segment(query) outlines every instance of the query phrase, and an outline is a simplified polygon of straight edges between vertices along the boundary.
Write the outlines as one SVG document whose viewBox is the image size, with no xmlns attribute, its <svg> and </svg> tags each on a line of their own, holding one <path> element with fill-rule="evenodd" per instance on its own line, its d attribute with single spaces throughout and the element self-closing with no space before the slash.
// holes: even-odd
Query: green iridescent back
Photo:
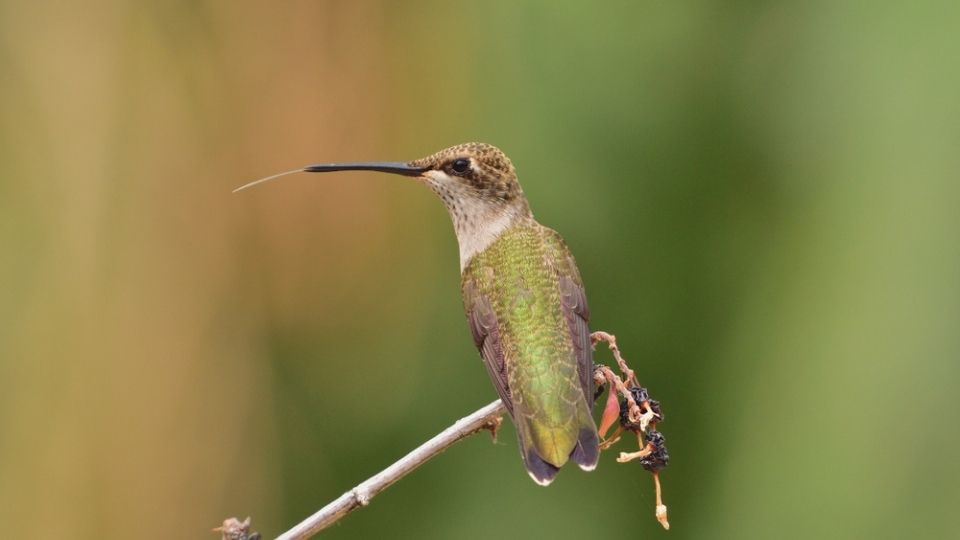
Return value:
<svg viewBox="0 0 960 540">
<path fill-rule="evenodd" d="M 533 475 L 529 453 L 531 449 L 544 461 L 557 468 L 564 464 L 580 442 L 584 455 L 574 458 L 586 469 L 596 461 L 596 428 L 591 414 L 592 392 L 592 364 L 587 326 L 588 314 L 580 276 L 572 256 L 559 234 L 531 220 L 508 229 L 486 249 L 472 259 L 462 273 L 462 285 L 466 310 L 477 343 L 495 385 L 506 403 L 517 428 L 525 461 Z"/>
</svg>

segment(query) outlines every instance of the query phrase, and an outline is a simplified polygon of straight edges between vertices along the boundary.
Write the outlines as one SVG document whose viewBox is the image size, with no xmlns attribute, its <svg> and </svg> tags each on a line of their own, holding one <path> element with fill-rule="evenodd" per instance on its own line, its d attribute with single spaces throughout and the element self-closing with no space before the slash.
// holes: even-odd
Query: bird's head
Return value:
<svg viewBox="0 0 960 540">
<path fill-rule="evenodd" d="M 438 194 L 449 209 L 458 205 L 474 204 L 483 206 L 500 207 L 520 205 L 526 206 L 525 197 L 517 179 L 516 171 L 510 159 L 497 147 L 483 143 L 465 143 L 442 150 L 430 156 L 410 162 L 410 166 L 418 170 L 420 178 Z"/>
</svg>

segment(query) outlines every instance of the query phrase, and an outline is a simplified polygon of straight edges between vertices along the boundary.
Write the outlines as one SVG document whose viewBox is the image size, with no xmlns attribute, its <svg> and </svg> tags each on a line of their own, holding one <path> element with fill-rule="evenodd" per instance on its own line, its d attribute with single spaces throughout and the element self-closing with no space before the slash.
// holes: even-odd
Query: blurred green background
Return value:
<svg viewBox="0 0 960 540">
<path fill-rule="evenodd" d="M 443 208 L 422 185 L 383 175 L 297 176 L 235 196 L 229 190 L 252 179 L 317 161 L 416 158 L 471 139 L 495 143 L 513 158 L 537 218 L 562 232 L 576 255 L 590 296 L 594 328 L 613 332 L 643 381 L 664 404 L 671 464 L 663 476 L 673 530 L 665 534 L 654 520 L 652 483 L 639 466 L 619 465 L 607 454 L 594 474 L 566 469 L 548 490 L 534 485 L 524 473 L 511 426 L 496 445 L 479 435 L 450 450 L 329 531 L 327 538 L 811 538 L 944 538 L 955 534 L 960 494 L 956 387 L 960 380 L 960 4 L 953 2 L 462 2 L 6 1 L 0 3 L 0 525 L 8 538 L 205 538 L 227 515 L 253 516 L 256 528 L 273 537 L 461 416 L 495 398 L 462 316 L 455 238 Z"/>
</svg>

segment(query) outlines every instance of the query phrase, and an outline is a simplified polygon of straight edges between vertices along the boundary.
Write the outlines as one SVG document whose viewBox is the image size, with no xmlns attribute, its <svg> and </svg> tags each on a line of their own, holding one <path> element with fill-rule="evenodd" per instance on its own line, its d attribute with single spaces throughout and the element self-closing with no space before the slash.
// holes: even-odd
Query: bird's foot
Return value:
<svg viewBox="0 0 960 540">
<path fill-rule="evenodd" d="M 502 416 L 497 416 L 486 423 L 482 428 L 488 430 L 491 435 L 493 443 L 496 443 L 499 430 L 502 424 L 503 418 Z"/>
</svg>

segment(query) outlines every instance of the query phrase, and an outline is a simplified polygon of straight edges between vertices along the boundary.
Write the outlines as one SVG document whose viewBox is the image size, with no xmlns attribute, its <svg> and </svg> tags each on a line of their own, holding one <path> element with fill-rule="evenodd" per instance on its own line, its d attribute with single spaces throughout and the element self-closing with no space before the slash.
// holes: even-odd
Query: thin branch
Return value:
<svg viewBox="0 0 960 540">
<path fill-rule="evenodd" d="M 279 536 L 276 540 L 296 540 L 305 539 L 328 527 L 354 510 L 368 505 L 375 496 L 400 479 L 457 442 L 485 429 L 489 430 L 495 435 L 505 409 L 501 401 L 497 400 L 461 419 L 408 454 L 385 469 L 345 493 L 291 529 Z"/>
</svg>

